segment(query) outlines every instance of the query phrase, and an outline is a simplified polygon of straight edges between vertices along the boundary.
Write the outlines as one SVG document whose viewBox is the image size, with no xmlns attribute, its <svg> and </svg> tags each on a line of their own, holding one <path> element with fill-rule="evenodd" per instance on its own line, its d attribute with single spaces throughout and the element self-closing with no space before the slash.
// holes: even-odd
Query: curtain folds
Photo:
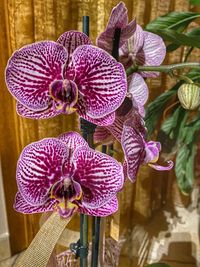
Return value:
<svg viewBox="0 0 200 267">
<path fill-rule="evenodd" d="M 12 254 L 26 248 L 38 230 L 38 215 L 32 215 L 26 216 L 16 213 L 12 207 L 15 194 L 17 190 L 15 176 L 16 162 L 23 147 L 32 142 L 45 137 L 55 137 L 63 132 L 70 130 L 78 130 L 77 119 L 75 114 L 68 116 L 60 116 L 51 119 L 38 121 L 22 118 L 17 115 L 15 109 L 15 101 L 7 90 L 4 80 L 4 70 L 8 59 L 13 51 L 26 44 L 42 40 L 55 40 L 64 32 L 72 29 L 77 30 L 81 30 L 82 26 L 82 15 L 90 15 L 90 28 L 91 38 L 94 43 L 98 34 L 104 30 L 112 7 L 121 1 L 114 0 L 110 1 L 100 0 L 1 0 L 0 4 L 0 77 L 0 144 L 3 176 L 7 207 L 11 242 Z M 146 166 L 142 166 L 136 183 L 133 185 L 127 182 L 125 188 L 119 195 L 120 201 L 120 210 L 117 215 L 120 222 L 120 231 L 138 222 L 144 222 L 150 218 L 155 211 L 160 209 L 165 202 L 170 198 L 173 179 L 172 174 L 155 172 Z M 143 26 L 151 20 L 172 10 L 189 10 L 189 0 L 124 0 L 129 12 L 129 18 L 136 17 L 139 24 Z M 148 81 L 151 93 L 151 100 L 169 87 L 172 82 L 163 75 L 159 78 Z M 183 55 L 183 50 L 179 49 L 166 59 L 166 63 L 180 61 Z"/>
</svg>

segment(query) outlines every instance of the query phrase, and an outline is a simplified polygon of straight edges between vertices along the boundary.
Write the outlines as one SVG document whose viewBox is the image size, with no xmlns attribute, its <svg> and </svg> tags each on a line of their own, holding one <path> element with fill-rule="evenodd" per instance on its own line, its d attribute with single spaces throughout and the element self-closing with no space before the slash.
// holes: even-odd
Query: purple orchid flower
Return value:
<svg viewBox="0 0 200 267">
<path fill-rule="evenodd" d="M 108 22 L 105 31 L 102 33 L 100 35 L 97 39 L 97 46 L 103 49 L 109 53 L 111 54 L 112 53 L 113 45 L 113 41 L 116 28 L 121 30 L 120 34 L 120 38 L 119 47 L 121 47 L 133 34 L 136 29 L 136 23 L 135 19 L 128 23 L 128 11 L 123 2 L 121 2 L 115 7 L 114 7 L 112 11 Z"/>
<path fill-rule="evenodd" d="M 166 53 L 166 47 L 161 37 L 153 33 L 145 31 L 143 31 L 141 27 L 137 24 L 136 29 L 136 30 L 133 34 L 125 43 L 119 50 L 120 62 L 124 65 L 125 69 L 133 65 L 146 66 L 159 66 L 163 61 L 165 57 Z M 140 71 L 139 73 L 144 77 L 156 77 L 160 74 L 157 72 L 150 72 Z"/>
<path fill-rule="evenodd" d="M 24 148 L 18 161 L 17 168 L 17 182 L 19 191 L 16 196 L 14 207 L 18 212 L 27 213 L 36 213 L 57 210 L 62 217 L 70 217 L 74 212 L 78 211 L 85 214 L 97 216 L 107 216 L 118 210 L 118 203 L 116 193 L 122 188 L 124 180 L 122 166 L 116 160 L 109 156 L 100 152 L 95 151 L 91 149 L 83 138 L 77 132 L 70 132 L 61 135 L 57 138 L 47 138 L 31 144 Z"/>
<path fill-rule="evenodd" d="M 17 110 L 18 114 L 25 117 L 39 119 L 53 117 L 59 114 L 70 114 L 76 111 L 83 118 L 98 125 L 106 125 L 110 124 L 114 121 L 115 115 L 114 111 L 120 106 L 124 99 L 127 89 L 126 75 L 123 66 L 119 63 L 106 52 L 99 48 L 92 46 L 90 40 L 85 34 L 74 31 L 69 31 L 60 36 L 57 42 L 49 41 L 44 41 L 25 46 L 20 49 L 13 54 L 8 62 L 6 70 L 6 80 L 9 91 L 17 100 Z"/>
<path fill-rule="evenodd" d="M 114 124 L 104 127 L 97 127 L 95 131 L 94 138 L 96 142 L 104 143 L 104 140 L 108 142 L 112 140 L 112 136 L 121 143 L 124 153 L 125 157 L 124 170 L 124 174 L 133 182 L 135 181 L 138 170 L 140 165 L 144 163 L 155 169 L 159 171 L 170 170 L 173 166 L 173 161 L 167 161 L 167 166 L 162 166 L 155 164 L 158 160 L 161 149 L 161 145 L 159 142 L 149 141 L 149 143 L 146 139 L 146 129 L 142 118 L 134 108 L 129 99 L 125 106 L 120 108 L 120 115 L 117 115 Z"/>
</svg>

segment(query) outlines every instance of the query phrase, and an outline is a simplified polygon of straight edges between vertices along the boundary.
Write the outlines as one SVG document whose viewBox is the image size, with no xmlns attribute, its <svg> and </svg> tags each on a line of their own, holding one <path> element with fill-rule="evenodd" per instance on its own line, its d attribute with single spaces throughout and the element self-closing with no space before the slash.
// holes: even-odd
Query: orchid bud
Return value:
<svg viewBox="0 0 200 267">
<path fill-rule="evenodd" d="M 182 107 L 189 110 L 193 110 L 197 108 L 200 104 L 200 89 L 199 85 L 191 83 L 187 83 L 189 84 L 185 84 L 181 85 L 179 89 L 178 90 L 178 98 L 180 102 Z"/>
</svg>

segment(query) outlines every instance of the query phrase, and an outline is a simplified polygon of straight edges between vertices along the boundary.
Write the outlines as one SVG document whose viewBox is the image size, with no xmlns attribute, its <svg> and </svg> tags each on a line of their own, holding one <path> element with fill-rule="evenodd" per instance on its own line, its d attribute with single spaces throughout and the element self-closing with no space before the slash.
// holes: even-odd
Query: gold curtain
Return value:
<svg viewBox="0 0 200 267">
<path fill-rule="evenodd" d="M 17 190 L 15 177 L 16 163 L 20 153 L 24 146 L 32 142 L 42 138 L 51 136 L 55 137 L 64 131 L 73 130 L 77 130 L 77 120 L 76 115 L 66 116 L 59 116 L 52 119 L 36 121 L 19 117 L 16 113 L 15 108 L 15 101 L 7 90 L 4 80 L 4 70 L 8 59 L 13 51 L 26 44 L 41 40 L 55 40 L 64 32 L 72 29 L 77 30 L 81 30 L 82 24 L 82 15 L 89 15 L 91 20 L 90 29 L 91 37 L 94 43 L 98 34 L 104 30 L 112 7 L 121 1 L 115 0 L 110 1 L 102 0 L 0 0 L 0 7 L 0 114 L 0 141 L 2 168 L 8 216 L 12 252 L 13 254 L 25 248 L 30 242 L 38 229 L 38 215 L 33 215 L 25 216 L 15 212 L 12 207 L 15 194 Z M 172 188 L 172 174 L 155 172 L 144 165 L 140 170 L 137 182 L 133 185 L 128 182 L 123 190 L 120 194 L 120 230 L 129 227 L 136 222 L 143 222 L 150 218 L 154 211 L 160 209 L 164 202 L 169 200 Z M 129 18 L 136 17 L 139 24 L 143 26 L 158 16 L 174 10 L 178 11 L 189 10 L 189 0 L 124 0 L 129 12 Z M 151 93 L 151 98 L 153 98 L 170 86 L 171 81 L 164 76 L 160 78 L 149 81 L 149 85 Z M 179 49 L 166 59 L 166 63 L 171 62 L 180 62 L 183 55 L 183 50 Z"/>
</svg>

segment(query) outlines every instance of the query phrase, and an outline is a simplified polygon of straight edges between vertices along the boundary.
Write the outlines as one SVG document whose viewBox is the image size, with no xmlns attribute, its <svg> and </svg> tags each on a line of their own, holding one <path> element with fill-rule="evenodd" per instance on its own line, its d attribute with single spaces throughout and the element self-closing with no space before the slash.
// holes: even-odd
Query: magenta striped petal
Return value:
<svg viewBox="0 0 200 267">
<path fill-rule="evenodd" d="M 77 108 L 77 112 L 79 115 L 81 117 L 90 122 L 100 126 L 105 126 L 109 125 L 113 123 L 115 119 L 115 112 L 113 112 L 109 114 L 98 119 L 91 118 L 90 116 L 86 115 L 86 111 L 84 106 L 82 102 L 83 101 L 79 101 L 76 106 Z"/>
<path fill-rule="evenodd" d="M 101 217 L 108 216 L 114 213 L 118 210 L 118 201 L 116 196 L 114 196 L 111 200 L 102 206 L 98 208 L 93 209 L 85 207 L 83 206 L 85 205 L 79 205 L 79 212 L 85 214 L 93 216 L 99 216 Z"/>
<path fill-rule="evenodd" d="M 137 55 L 137 60 L 139 64 L 147 66 L 159 66 L 163 61 L 165 57 L 166 53 L 166 47 L 161 37 L 153 33 L 152 33 L 145 31 L 144 32 L 144 44 L 142 49 Z M 159 73 L 155 72 L 140 72 L 143 77 L 156 77 L 160 74 Z"/>
<path fill-rule="evenodd" d="M 54 199 L 50 199 L 50 198 L 43 204 L 39 206 L 34 206 L 25 201 L 19 191 L 16 195 L 15 200 L 14 206 L 13 206 L 16 211 L 19 212 L 26 214 L 40 213 L 45 212 L 52 211 L 54 210 L 54 206 L 58 203 L 58 201 Z"/>
<path fill-rule="evenodd" d="M 115 31 L 115 29 L 119 28 L 121 29 L 120 42 L 119 46 L 121 47 L 126 40 L 131 37 L 136 28 L 136 22 L 137 21 L 133 20 L 128 24 L 128 11 L 123 2 L 121 2 L 115 7 L 114 7 L 112 11 L 108 22 L 105 31 L 102 33 L 100 35 L 97 39 L 97 45 L 108 52 L 111 53 L 113 44 L 113 40 Z"/>
<path fill-rule="evenodd" d="M 18 161 L 17 168 L 17 181 L 19 190 L 26 202 L 27 202 L 34 206 L 38 206 L 44 204 L 48 198 L 49 191 L 52 185 L 57 182 L 62 180 L 63 170 L 62 170 L 64 162 L 68 161 L 69 153 L 68 148 L 64 144 L 64 143 L 55 138 L 47 138 L 40 141 L 31 144 L 24 148 L 22 152 Z"/>
<path fill-rule="evenodd" d="M 168 161 L 167 162 L 168 165 L 166 166 L 162 166 L 157 164 L 153 164 L 149 163 L 148 165 L 152 168 L 159 171 L 171 170 L 172 169 L 174 165 L 173 161 L 170 160 Z"/>
<path fill-rule="evenodd" d="M 77 48 L 73 54 L 72 60 L 75 70 L 76 75 L 74 80 L 78 87 L 80 93 L 83 97 L 86 113 L 90 117 L 96 119 L 101 118 L 113 112 L 120 106 L 124 99 L 127 91 L 127 84 L 125 71 L 122 65 L 119 63 L 107 53 L 101 49 L 93 46 L 88 45 L 84 45 Z"/>
<path fill-rule="evenodd" d="M 149 94 L 147 85 L 141 75 L 137 73 L 134 73 L 131 77 L 130 82 L 128 88 L 128 92 L 131 97 L 133 102 L 133 106 L 137 108 L 141 113 L 142 110 L 142 114 L 139 114 L 143 116 L 144 111 L 142 108 L 148 99 L 148 96 Z"/>
<path fill-rule="evenodd" d="M 72 54 L 77 47 L 81 45 L 91 44 L 91 42 L 87 35 L 81 32 L 75 31 L 69 31 L 64 33 L 58 38 L 57 42 L 64 46 L 66 49 L 68 53 L 68 58 L 66 63 L 67 65 L 69 64 L 71 60 Z"/>
<path fill-rule="evenodd" d="M 76 171 L 74 175 L 74 180 L 78 182 L 81 186 L 83 191 L 83 195 L 82 202 L 84 207 L 91 208 L 98 208 L 106 204 L 109 200 L 113 198 L 116 193 L 122 188 L 124 179 L 122 166 L 113 158 L 105 154 L 85 148 L 86 147 L 82 147 L 77 149 L 74 153 L 74 157 L 73 159 L 75 167 L 77 167 Z"/>
<path fill-rule="evenodd" d="M 133 121 L 133 125 L 132 127 L 129 121 L 124 123 L 124 125 L 121 140 L 122 147 L 125 155 L 125 159 L 127 163 L 128 164 L 127 169 L 128 178 L 133 182 L 135 181 L 137 172 L 140 165 L 143 162 L 145 154 L 143 138 L 135 129 L 134 126 L 135 126 Z"/>
<path fill-rule="evenodd" d="M 125 68 L 130 67 L 134 62 L 136 65 L 137 61 L 137 55 L 140 50 L 141 52 L 144 42 L 144 32 L 140 25 L 137 24 L 136 29 L 135 31 L 122 47 L 119 49 L 119 53 L 120 61 L 125 67 Z"/>
<path fill-rule="evenodd" d="M 65 144 L 69 149 L 73 151 L 79 147 L 89 147 L 87 143 L 84 139 L 79 133 L 75 132 L 67 132 L 63 134 L 62 134 L 59 136 L 58 137 L 59 140 L 65 143 Z"/>
<path fill-rule="evenodd" d="M 94 136 L 93 136 L 95 144 L 96 143 L 109 144 L 113 142 L 114 141 L 114 137 L 111 135 L 110 131 L 107 130 L 106 127 L 101 127 L 97 126 L 95 130 Z"/>
<path fill-rule="evenodd" d="M 12 95 L 23 105 L 24 105 L 30 109 L 37 111 L 41 111 L 48 108 L 51 101 L 49 93 L 49 86 L 52 81 L 62 79 L 62 70 L 65 63 L 67 59 L 67 52 L 65 48 L 61 45 L 55 42 L 51 41 L 44 41 L 22 47 L 22 48 L 14 53 L 8 62 L 6 70 L 6 80 L 8 88 Z"/>
<path fill-rule="evenodd" d="M 62 113 L 62 110 L 55 110 L 51 105 L 48 109 L 41 111 L 36 111 L 29 109 L 23 105 L 19 102 L 17 102 L 16 109 L 18 115 L 28 118 L 33 119 L 42 119 L 51 118 L 56 116 Z"/>
</svg>

